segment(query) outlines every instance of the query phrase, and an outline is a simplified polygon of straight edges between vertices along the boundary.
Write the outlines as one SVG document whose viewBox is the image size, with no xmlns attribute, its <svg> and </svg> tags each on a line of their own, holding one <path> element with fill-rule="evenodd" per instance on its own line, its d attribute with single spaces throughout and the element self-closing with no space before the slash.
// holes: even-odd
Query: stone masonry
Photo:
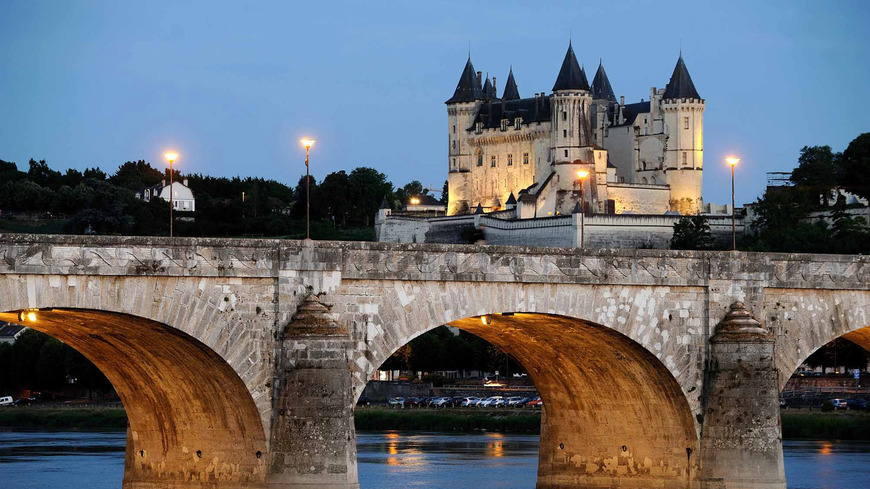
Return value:
<svg viewBox="0 0 870 489">
<path fill-rule="evenodd" d="M 135 488 L 218 487 L 357 488 L 353 407 L 370 374 L 397 349 L 415 337 L 444 323 L 465 329 L 508 351 L 525 366 L 545 401 L 537 487 L 783 488 L 779 419 L 772 411 L 785 380 L 815 349 L 840 336 L 870 347 L 870 264 L 867 257 L 641 250 L 528 248 L 495 246 L 107 237 L 0 235 L 0 320 L 18 322 L 56 336 L 91 358 L 116 386 L 130 417 L 124 487 Z M 766 333 L 722 337 L 717 328 L 738 301 Z M 744 383 L 730 381 L 731 372 L 752 374 Z M 34 322 L 19 311 L 35 312 Z"/>
</svg>

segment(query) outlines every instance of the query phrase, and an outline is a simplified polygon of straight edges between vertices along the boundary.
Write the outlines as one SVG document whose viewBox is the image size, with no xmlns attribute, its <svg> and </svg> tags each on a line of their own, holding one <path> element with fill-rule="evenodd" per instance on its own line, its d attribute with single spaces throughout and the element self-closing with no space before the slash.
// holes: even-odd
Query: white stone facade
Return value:
<svg viewBox="0 0 870 489">
<path fill-rule="evenodd" d="M 704 100 L 698 96 L 681 56 L 666 89 L 651 88 L 649 101 L 631 104 L 617 101 L 601 65 L 591 87 L 570 46 L 553 92 L 520 99 L 511 71 L 504 93 L 498 98 L 494 80 L 484 80 L 468 62 L 453 97 L 447 102 L 448 120 L 448 176 L 449 192 L 448 215 L 471 213 L 479 206 L 485 212 L 504 210 L 511 195 L 534 210 L 531 217 L 544 217 L 571 213 L 581 198 L 579 171 L 589 171 L 582 194 L 587 212 L 653 214 L 677 211 L 685 215 L 702 212 L 703 130 Z"/>
</svg>

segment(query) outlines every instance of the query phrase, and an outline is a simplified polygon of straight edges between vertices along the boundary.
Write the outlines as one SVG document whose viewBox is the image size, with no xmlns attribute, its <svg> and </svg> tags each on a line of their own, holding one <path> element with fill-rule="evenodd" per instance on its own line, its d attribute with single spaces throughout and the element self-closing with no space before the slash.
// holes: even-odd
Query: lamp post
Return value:
<svg viewBox="0 0 870 489">
<path fill-rule="evenodd" d="M 580 180 L 581 189 L 581 199 L 580 201 L 582 218 L 581 223 L 581 248 L 585 247 L 585 219 L 586 215 L 585 196 L 584 198 L 585 190 L 585 179 L 589 176 L 589 171 L 585 170 L 579 170 L 577 174 Z"/>
<path fill-rule="evenodd" d="M 307 138 L 300 139 L 300 141 L 306 150 L 305 167 L 306 165 L 306 239 L 310 241 L 310 188 L 309 165 L 309 156 L 310 148 L 315 142 L 315 140 Z"/>
<path fill-rule="evenodd" d="M 731 166 L 731 183 L 732 205 L 732 250 L 736 252 L 736 229 L 735 206 L 735 188 L 734 169 L 736 165 L 740 162 L 740 159 L 735 157 L 727 157 L 726 162 Z"/>
<path fill-rule="evenodd" d="M 170 237 L 173 237 L 173 211 L 174 207 L 173 202 L 173 164 L 175 160 L 177 160 L 178 155 L 175 153 L 165 153 L 164 156 L 169 162 L 170 170 L 170 230 Z"/>
</svg>

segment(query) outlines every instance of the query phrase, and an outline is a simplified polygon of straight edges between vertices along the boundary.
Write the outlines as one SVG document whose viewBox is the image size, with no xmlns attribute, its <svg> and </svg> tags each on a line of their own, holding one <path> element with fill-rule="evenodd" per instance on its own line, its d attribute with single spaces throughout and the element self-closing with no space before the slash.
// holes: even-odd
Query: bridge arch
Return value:
<svg viewBox="0 0 870 489">
<path fill-rule="evenodd" d="M 268 442 L 265 434 L 271 414 L 271 398 L 267 394 L 272 371 L 272 352 L 267 342 L 273 319 L 267 314 L 241 314 L 267 301 L 250 292 L 250 287 L 235 287 L 225 278 L 189 278 L 94 276 L 0 275 L 0 320 L 21 324 L 55 337 L 82 353 L 104 373 L 120 396 L 127 412 L 129 423 L 125 466 L 124 487 L 252 487 L 265 483 Z M 252 324 L 258 320 L 267 321 L 268 327 Z"/>
<path fill-rule="evenodd" d="M 655 354 L 656 336 L 661 334 L 660 321 L 679 316 L 680 307 L 667 301 L 667 287 L 595 289 L 591 288 L 524 284 L 442 284 L 434 287 L 425 283 L 406 284 L 397 283 L 375 291 L 379 284 L 366 284 L 370 304 L 362 308 L 372 313 L 362 335 L 368 346 L 365 357 L 357 359 L 356 365 L 366 365 L 355 394 L 359 396 L 369 375 L 403 345 L 423 333 L 444 324 L 471 332 L 510 354 L 528 372 L 544 402 L 537 488 L 616 486 L 650 483 L 658 487 L 686 487 L 687 479 L 697 472 L 698 434 L 693 410 L 674 371 L 692 374 L 690 366 L 669 357 L 670 367 Z M 620 326 L 615 328 L 585 318 L 596 317 Z M 675 334 L 681 327 L 676 323 L 669 334 Z"/>
<path fill-rule="evenodd" d="M 807 290 L 765 289 L 764 318 L 759 318 L 776 338 L 776 362 L 779 373 L 779 389 L 783 389 L 791 376 L 814 352 L 838 338 L 847 339 L 870 351 L 870 291 L 855 290 L 849 291 L 819 289 Z"/>
</svg>

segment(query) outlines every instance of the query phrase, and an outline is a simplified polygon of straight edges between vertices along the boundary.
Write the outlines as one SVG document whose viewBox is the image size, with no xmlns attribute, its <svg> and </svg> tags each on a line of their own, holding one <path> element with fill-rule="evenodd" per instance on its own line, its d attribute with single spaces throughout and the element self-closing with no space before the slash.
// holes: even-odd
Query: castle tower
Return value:
<svg viewBox="0 0 870 489">
<path fill-rule="evenodd" d="M 605 129 L 610 123 L 614 110 L 618 103 L 610 82 L 603 67 L 603 62 L 601 59 L 591 86 L 592 100 L 593 98 L 591 120 L 593 132 L 593 143 L 602 147 L 604 141 Z"/>
<path fill-rule="evenodd" d="M 521 96 L 519 94 L 517 85 L 511 67 L 509 73 L 508 77 L 503 94 L 502 99 L 503 101 L 520 100 Z"/>
<path fill-rule="evenodd" d="M 590 123 L 592 98 L 589 84 L 584 71 L 579 64 L 570 43 L 553 90 L 551 101 L 551 162 L 556 178 L 557 195 L 554 205 L 554 213 L 570 214 L 581 195 L 580 188 L 581 182 L 576 175 L 579 170 L 589 171 L 589 177 L 585 181 L 585 199 L 590 209 L 600 212 L 599 197 L 606 199 L 606 151 L 598 151 L 593 148 L 593 136 Z"/>
<path fill-rule="evenodd" d="M 696 90 L 683 59 L 680 55 L 671 78 L 663 94 L 661 106 L 668 139 L 664 163 L 666 180 L 670 187 L 670 208 L 686 215 L 700 212 L 702 203 L 703 137 L 703 115 L 705 103 Z"/>
<path fill-rule="evenodd" d="M 472 198 L 471 176 L 472 160 L 474 152 L 469 143 L 467 129 L 472 126 L 476 114 L 485 97 L 480 83 L 480 78 L 476 72 L 469 57 L 453 95 L 446 103 L 448 114 L 449 149 L 448 156 L 448 177 L 449 199 L 447 213 L 451 215 L 469 212 Z"/>
</svg>

